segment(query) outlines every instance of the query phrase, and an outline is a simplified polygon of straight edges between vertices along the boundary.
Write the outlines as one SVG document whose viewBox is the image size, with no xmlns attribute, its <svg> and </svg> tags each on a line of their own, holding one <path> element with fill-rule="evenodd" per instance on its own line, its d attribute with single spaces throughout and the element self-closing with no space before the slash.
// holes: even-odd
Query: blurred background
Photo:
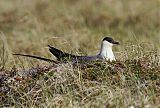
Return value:
<svg viewBox="0 0 160 108">
<path fill-rule="evenodd" d="M 31 54 L 37 55 L 45 57 L 53 57 L 49 52 L 46 46 L 49 44 L 53 46 L 68 52 L 81 55 L 95 55 L 99 51 L 100 45 L 102 38 L 108 35 L 114 38 L 115 40 L 120 41 L 121 45 L 113 48 L 116 53 L 118 59 L 125 59 L 125 57 L 134 57 L 132 56 L 127 56 L 122 52 L 131 52 L 135 50 L 135 48 L 145 52 L 150 51 L 155 51 L 160 53 L 160 0 L 0 0 L 0 52 L 1 64 L 4 64 L 9 67 L 15 65 L 23 63 L 28 65 L 28 61 L 33 61 L 25 58 L 19 58 L 12 56 L 12 53 L 16 53 Z M 134 48 L 133 46 L 139 46 Z"/>
</svg>

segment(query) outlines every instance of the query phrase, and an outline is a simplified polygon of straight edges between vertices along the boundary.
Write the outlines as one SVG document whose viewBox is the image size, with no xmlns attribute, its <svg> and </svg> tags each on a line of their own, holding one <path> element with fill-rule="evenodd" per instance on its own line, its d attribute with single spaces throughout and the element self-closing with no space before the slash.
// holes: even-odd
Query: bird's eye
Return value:
<svg viewBox="0 0 160 108">
<path fill-rule="evenodd" d="M 113 41 L 110 39 L 107 41 L 111 43 Z"/>
</svg>

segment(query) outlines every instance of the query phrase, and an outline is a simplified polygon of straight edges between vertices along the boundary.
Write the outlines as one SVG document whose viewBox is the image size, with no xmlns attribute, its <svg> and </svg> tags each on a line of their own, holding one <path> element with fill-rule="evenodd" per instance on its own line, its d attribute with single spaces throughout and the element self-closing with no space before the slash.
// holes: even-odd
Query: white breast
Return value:
<svg viewBox="0 0 160 108">
<path fill-rule="evenodd" d="M 98 57 L 104 59 L 112 61 L 115 60 L 115 57 L 113 53 L 112 48 L 113 44 L 110 43 L 106 41 L 102 41 L 100 53 L 99 52 Z"/>
</svg>

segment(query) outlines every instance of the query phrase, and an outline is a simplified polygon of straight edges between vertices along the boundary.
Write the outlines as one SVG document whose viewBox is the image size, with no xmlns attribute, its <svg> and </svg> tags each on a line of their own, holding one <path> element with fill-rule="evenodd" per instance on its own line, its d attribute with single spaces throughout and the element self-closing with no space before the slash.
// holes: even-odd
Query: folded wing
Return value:
<svg viewBox="0 0 160 108">
<path fill-rule="evenodd" d="M 64 60 L 62 61 L 67 60 L 71 60 L 76 58 L 80 56 L 78 56 L 67 53 L 64 52 L 49 45 L 48 44 L 49 50 L 57 59 L 57 60 L 61 60 L 59 61 Z"/>
</svg>

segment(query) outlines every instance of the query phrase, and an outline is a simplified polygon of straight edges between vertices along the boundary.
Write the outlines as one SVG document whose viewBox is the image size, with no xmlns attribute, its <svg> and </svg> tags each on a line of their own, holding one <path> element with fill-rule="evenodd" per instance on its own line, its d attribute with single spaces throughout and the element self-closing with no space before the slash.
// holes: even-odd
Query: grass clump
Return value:
<svg viewBox="0 0 160 108">
<path fill-rule="evenodd" d="M 150 59 L 142 58 L 138 59 L 112 62 L 100 62 L 96 61 L 91 63 L 85 64 L 72 65 L 71 63 L 59 64 L 51 64 L 51 66 L 40 66 L 26 70 L 22 70 L 21 73 L 28 73 L 21 75 L 17 75 L 18 72 L 15 68 L 8 72 L 8 77 L 6 73 L 1 72 L 1 106 L 15 106 L 19 107 L 23 106 L 32 107 L 74 107 L 103 107 L 107 106 L 112 107 L 128 107 L 132 105 L 136 107 L 154 106 L 158 106 L 158 102 L 160 75 L 160 70 L 159 65 L 151 62 Z M 10 76 L 12 75 L 14 69 L 14 75 Z"/>
</svg>

